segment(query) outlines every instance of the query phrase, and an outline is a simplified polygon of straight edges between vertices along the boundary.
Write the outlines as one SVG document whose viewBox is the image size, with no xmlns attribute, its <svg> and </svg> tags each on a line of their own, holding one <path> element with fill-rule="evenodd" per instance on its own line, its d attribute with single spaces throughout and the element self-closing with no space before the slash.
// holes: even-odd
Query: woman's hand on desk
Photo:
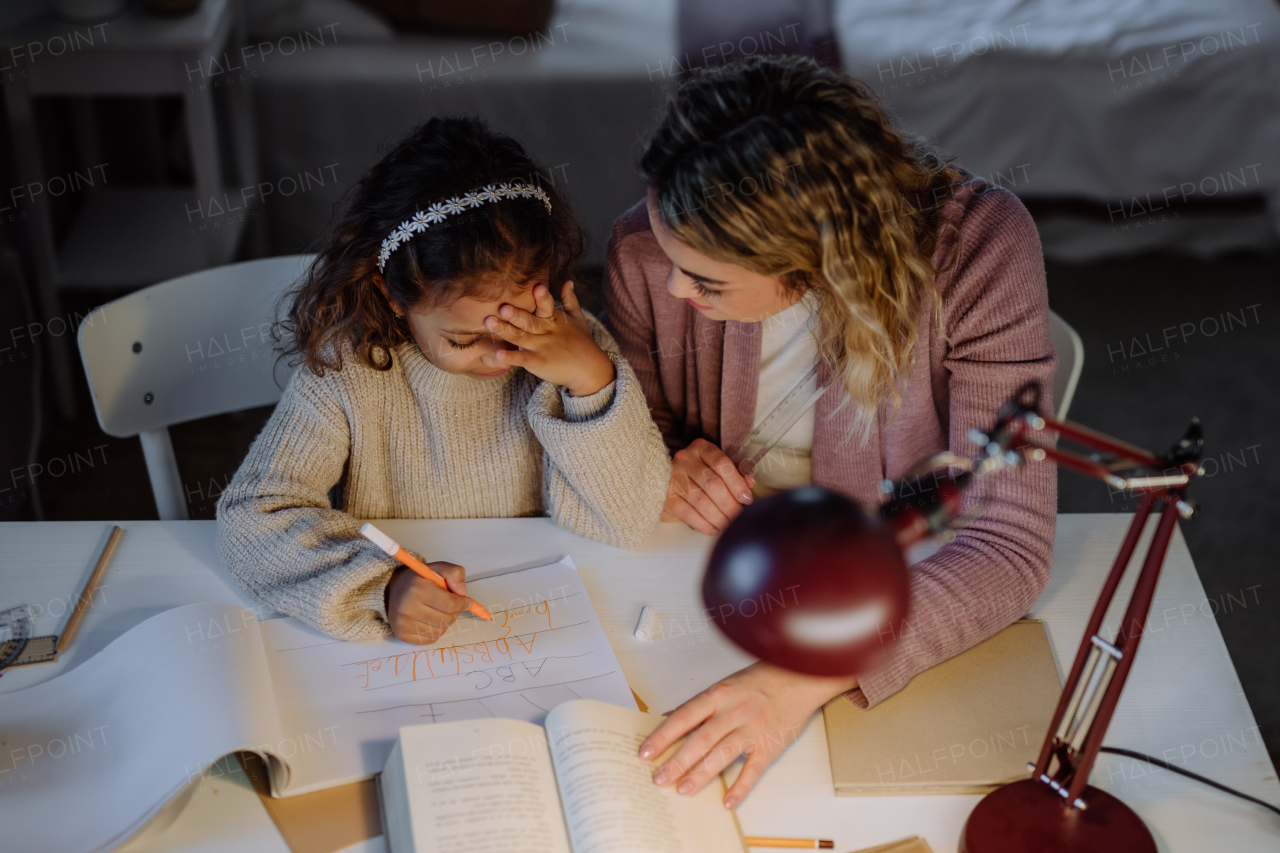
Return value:
<svg viewBox="0 0 1280 853">
<path fill-rule="evenodd" d="M 719 447 L 704 439 L 698 439 L 674 455 L 671 477 L 662 515 L 662 521 L 684 520 L 691 528 L 708 535 L 717 535 L 742 511 L 742 505 L 752 503 L 751 489 L 755 478 L 743 478 L 734 463 Z"/>
<path fill-rule="evenodd" d="M 470 600 L 466 598 L 465 569 L 461 566 L 443 560 L 426 564 L 444 579 L 449 588 L 445 590 L 406 567 L 396 568 L 386 588 L 386 610 L 388 621 L 395 636 L 405 642 L 420 645 L 434 643 L 456 620 L 460 612 L 468 606 Z"/>
<path fill-rule="evenodd" d="M 802 730 L 815 711 L 833 697 L 857 686 L 857 677 L 829 678 L 801 675 L 760 661 L 721 681 L 681 705 L 641 744 L 640 757 L 646 760 L 660 754 L 683 736 L 688 739 L 654 775 L 654 782 L 663 786 L 675 785 L 679 794 L 694 794 L 742 754 L 748 756 L 743 769 L 724 799 L 725 808 L 735 808 L 740 804 L 768 766 Z"/>
</svg>

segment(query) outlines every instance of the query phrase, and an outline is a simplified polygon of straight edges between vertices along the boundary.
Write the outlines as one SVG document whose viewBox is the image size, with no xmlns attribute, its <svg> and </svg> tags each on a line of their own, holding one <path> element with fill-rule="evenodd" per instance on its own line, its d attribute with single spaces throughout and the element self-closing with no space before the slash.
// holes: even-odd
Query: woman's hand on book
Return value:
<svg viewBox="0 0 1280 853">
<path fill-rule="evenodd" d="M 753 502 L 750 489 L 754 484 L 754 478 L 743 477 L 732 460 L 719 447 L 704 439 L 698 439 L 674 455 L 670 482 L 661 517 L 663 521 L 683 520 L 692 528 L 707 535 L 718 535 L 741 511 L 743 505 Z"/>
<path fill-rule="evenodd" d="M 680 706 L 641 744 L 639 756 L 646 761 L 660 755 L 681 738 L 687 740 L 654 774 L 654 783 L 664 786 L 675 785 L 678 792 L 687 795 L 697 792 L 743 754 L 747 757 L 744 767 L 723 801 L 726 808 L 735 808 L 740 804 L 768 766 L 803 729 L 815 711 L 833 697 L 857 686 L 857 677 L 830 678 L 801 675 L 760 661 L 722 680 Z"/>
<path fill-rule="evenodd" d="M 485 317 L 485 323 L 490 332 L 520 349 L 498 349 L 493 358 L 501 365 L 522 367 L 545 381 L 566 387 L 573 397 L 589 396 L 601 390 L 616 378 L 613 363 L 594 340 L 586 316 L 577 300 L 572 281 L 564 283 L 561 295 L 562 308 L 557 308 L 548 288 L 540 284 L 534 288 L 535 312 L 531 313 L 511 304 L 500 305 L 499 316 Z"/>
<path fill-rule="evenodd" d="M 400 567 L 395 570 L 386 588 L 386 608 L 387 618 L 395 636 L 405 642 L 423 646 L 437 641 L 456 620 L 460 612 L 468 606 L 470 600 L 466 597 L 465 568 L 444 560 L 426 564 L 444 579 L 449 588 L 445 590 L 406 567 Z"/>
</svg>

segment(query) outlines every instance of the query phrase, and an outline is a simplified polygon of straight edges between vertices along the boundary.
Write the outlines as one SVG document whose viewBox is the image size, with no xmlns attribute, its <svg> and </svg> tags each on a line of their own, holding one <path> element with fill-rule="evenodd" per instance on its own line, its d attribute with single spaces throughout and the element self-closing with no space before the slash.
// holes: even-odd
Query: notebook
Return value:
<svg viewBox="0 0 1280 853">
<path fill-rule="evenodd" d="M 1042 621 L 1021 620 L 980 644 L 916 676 L 905 688 L 867 711 L 857 707 L 841 695 L 823 707 L 834 787 L 837 795 L 922 793 L 985 793 L 1005 783 L 1029 776 L 1026 765 L 1036 761 L 1061 691 L 1061 681 Z"/>
<path fill-rule="evenodd" d="M 77 853 L 113 849 L 203 775 L 225 773 L 234 752 L 251 751 L 263 756 L 271 795 L 285 798 L 369 779 L 382 768 L 402 726 L 497 716 L 540 723 L 549 709 L 568 699 L 589 698 L 635 708 L 634 700 L 576 568 L 568 558 L 554 564 L 471 582 L 467 591 L 495 615 L 492 623 L 464 614 L 436 644 L 415 647 L 395 639 L 344 643 L 288 618 L 259 622 L 254 612 L 228 603 L 193 604 L 158 613 L 125 633 L 92 658 L 47 682 L 0 696 L 0 828 L 4 843 L 15 849 L 46 849 Z M 76 821 L 61 820 L 67 803 L 76 803 Z"/>
<path fill-rule="evenodd" d="M 544 726 L 508 719 L 489 719 L 402 728 L 378 782 L 385 834 L 390 853 L 498 853 L 517 850 L 527 853 L 741 853 L 747 849 L 734 812 L 723 807 L 724 785 L 714 782 L 688 798 L 651 783 L 654 768 L 673 754 L 679 743 L 651 762 L 637 756 L 639 745 L 665 718 L 595 701 L 577 700 L 558 705 L 547 715 Z"/>
</svg>

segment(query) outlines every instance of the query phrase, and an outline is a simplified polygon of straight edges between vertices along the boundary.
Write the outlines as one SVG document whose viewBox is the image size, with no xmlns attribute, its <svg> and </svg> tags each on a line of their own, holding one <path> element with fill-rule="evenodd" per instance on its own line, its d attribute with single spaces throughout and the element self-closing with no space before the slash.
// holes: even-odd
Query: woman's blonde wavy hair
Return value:
<svg viewBox="0 0 1280 853">
<path fill-rule="evenodd" d="M 677 238 L 711 258 L 780 279 L 785 287 L 801 292 L 816 288 L 821 296 L 816 334 L 820 359 L 831 378 L 839 377 L 855 410 L 855 431 L 866 444 L 881 400 L 890 395 L 898 409 L 897 381 L 912 364 L 920 314 L 927 302 L 941 319 L 941 300 L 934 280 L 939 271 L 931 261 L 942 227 L 956 227 L 941 218 L 941 210 L 953 197 L 962 175 L 922 141 L 904 138 L 892 125 L 872 93 L 863 85 L 800 57 L 754 57 L 745 61 L 704 71 L 678 88 L 640 161 L 641 172 L 656 191 L 661 217 Z"/>
</svg>

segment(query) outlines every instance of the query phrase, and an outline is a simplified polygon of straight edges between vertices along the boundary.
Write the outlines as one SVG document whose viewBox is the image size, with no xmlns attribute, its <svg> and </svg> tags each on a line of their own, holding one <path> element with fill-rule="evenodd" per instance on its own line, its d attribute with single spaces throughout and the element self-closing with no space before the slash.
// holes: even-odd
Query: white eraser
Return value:
<svg viewBox="0 0 1280 853">
<path fill-rule="evenodd" d="M 366 522 L 361 526 L 360 530 L 361 534 L 371 541 L 384 551 L 389 555 L 393 556 L 399 551 L 400 547 L 395 541 L 370 523 Z"/>
<path fill-rule="evenodd" d="M 634 632 L 634 636 L 640 640 L 649 640 L 652 635 L 653 624 L 655 617 L 650 607 L 643 606 L 637 625 Z"/>
</svg>

